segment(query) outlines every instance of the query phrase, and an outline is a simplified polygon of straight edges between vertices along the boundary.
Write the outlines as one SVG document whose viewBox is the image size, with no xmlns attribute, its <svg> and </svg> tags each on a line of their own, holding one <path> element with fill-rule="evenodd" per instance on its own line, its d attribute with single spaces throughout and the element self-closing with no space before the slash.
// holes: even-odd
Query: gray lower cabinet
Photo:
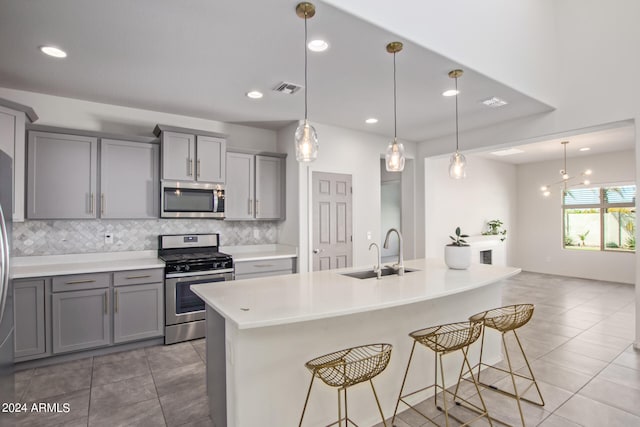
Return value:
<svg viewBox="0 0 640 427">
<path fill-rule="evenodd" d="M 52 293 L 52 349 L 54 354 L 81 350 L 109 345 L 111 341 L 110 336 L 111 317 L 109 310 L 109 288 Z"/>
<path fill-rule="evenodd" d="M 234 262 L 234 273 L 235 280 L 274 276 L 295 273 L 296 258 L 279 258 L 275 259 L 266 259 L 250 261 L 238 261 Z"/>
<path fill-rule="evenodd" d="M 83 136 L 30 131 L 28 140 L 27 159 L 27 219 L 79 219 L 96 218 L 97 214 L 96 206 L 97 202 L 97 153 L 98 147 L 97 138 Z"/>
<path fill-rule="evenodd" d="M 161 336 L 164 334 L 164 300 L 163 296 L 164 288 L 163 283 L 153 283 L 149 284 L 121 286 L 114 287 L 113 309 L 114 343 L 120 343 Z"/>
<path fill-rule="evenodd" d="M 101 142 L 100 205 L 100 218 L 110 219 L 157 218 L 159 205 L 159 145 L 157 144 L 123 141 L 102 138 Z"/>
<path fill-rule="evenodd" d="M 47 354 L 47 328 L 45 304 L 45 287 L 46 279 L 36 279 L 32 280 L 26 280 L 14 281 L 14 314 L 15 336 L 14 347 L 16 359 L 21 359 L 41 357 Z"/>
</svg>

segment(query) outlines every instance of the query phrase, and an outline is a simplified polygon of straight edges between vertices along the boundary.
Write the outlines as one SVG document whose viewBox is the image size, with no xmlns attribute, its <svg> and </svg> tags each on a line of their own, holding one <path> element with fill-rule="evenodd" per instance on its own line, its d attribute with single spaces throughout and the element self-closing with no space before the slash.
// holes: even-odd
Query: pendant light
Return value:
<svg viewBox="0 0 640 427">
<path fill-rule="evenodd" d="M 405 160 L 403 144 L 397 142 L 397 111 L 396 100 L 397 96 L 396 83 L 396 54 L 402 50 L 403 46 L 402 42 L 391 42 L 386 47 L 386 51 L 393 54 L 393 70 L 394 108 L 394 136 L 393 140 L 387 147 L 385 159 L 386 170 L 392 172 L 402 172 L 404 168 Z"/>
<path fill-rule="evenodd" d="M 462 179 L 466 178 L 466 157 L 459 152 L 459 139 L 458 116 L 458 78 L 463 75 L 463 70 L 457 69 L 449 72 L 449 77 L 455 79 L 455 90 L 456 94 L 455 97 L 456 131 L 456 152 L 450 157 L 449 176 L 453 179 Z"/>
<path fill-rule="evenodd" d="M 583 177 L 588 177 L 592 174 L 592 170 L 587 169 L 577 176 L 572 176 L 568 173 L 567 164 L 567 144 L 569 144 L 569 141 L 562 141 L 561 143 L 563 146 L 563 168 L 559 172 L 562 180 L 542 186 L 540 190 L 543 196 L 548 197 L 551 195 L 551 190 L 552 186 L 557 185 L 561 185 L 564 191 L 565 191 L 570 187 L 578 185 L 590 185 L 590 180 L 586 178 L 579 182 L 575 183 L 570 183 L 575 179 Z"/>
<path fill-rule="evenodd" d="M 304 120 L 300 121 L 295 133 L 296 160 L 300 162 L 312 162 L 317 158 L 318 152 L 318 140 L 316 131 L 312 125 L 308 123 L 307 110 L 307 97 L 308 93 L 307 70 L 307 19 L 312 18 L 315 14 L 315 7 L 312 3 L 306 2 L 301 2 L 296 7 L 296 13 L 299 17 L 304 19 L 304 27 L 305 31 L 304 42 L 304 94 L 305 98 L 304 103 Z"/>
</svg>

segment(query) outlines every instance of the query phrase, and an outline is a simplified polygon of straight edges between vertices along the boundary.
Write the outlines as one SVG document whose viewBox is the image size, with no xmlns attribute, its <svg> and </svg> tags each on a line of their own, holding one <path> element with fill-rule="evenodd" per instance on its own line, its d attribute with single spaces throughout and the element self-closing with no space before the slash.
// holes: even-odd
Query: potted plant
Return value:
<svg viewBox="0 0 640 427">
<path fill-rule="evenodd" d="M 445 246 L 445 262 L 448 267 L 452 269 L 467 269 L 471 263 L 471 249 L 468 243 L 463 239 L 469 237 L 467 234 L 461 234 L 461 230 L 458 226 L 455 231 L 455 236 L 457 237 L 449 236 L 453 242 Z"/>
<path fill-rule="evenodd" d="M 506 238 L 507 230 L 501 229 L 503 225 L 502 221 L 498 219 L 486 222 L 489 230 L 481 233 L 483 235 L 501 235 L 500 241 L 504 241 Z"/>
</svg>

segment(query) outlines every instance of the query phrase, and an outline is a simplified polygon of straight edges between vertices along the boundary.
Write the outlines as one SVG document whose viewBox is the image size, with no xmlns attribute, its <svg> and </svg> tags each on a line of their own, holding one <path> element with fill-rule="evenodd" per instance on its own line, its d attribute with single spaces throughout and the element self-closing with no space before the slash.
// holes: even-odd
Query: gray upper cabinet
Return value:
<svg viewBox="0 0 640 427">
<path fill-rule="evenodd" d="M 174 132 L 164 130 L 161 134 L 162 156 L 162 180 L 193 181 L 216 183 L 224 183 L 225 177 L 225 162 L 226 140 L 221 137 Z"/>
<path fill-rule="evenodd" d="M 98 138 L 92 137 L 41 132 L 29 132 L 27 156 L 27 217 L 31 219 L 73 219 L 96 218 L 97 160 Z"/>
<path fill-rule="evenodd" d="M 256 203 L 255 214 L 256 219 L 280 219 L 284 218 L 284 163 L 283 158 L 260 155 L 256 155 L 255 164 L 256 175 L 255 192 Z"/>
<path fill-rule="evenodd" d="M 225 203 L 225 218 L 231 220 L 249 220 L 253 219 L 268 220 L 277 220 L 284 219 L 285 213 L 285 171 L 284 158 L 280 156 L 258 155 L 245 153 L 227 152 L 227 165 Z"/>
<path fill-rule="evenodd" d="M 195 179 L 194 171 L 195 165 L 195 136 L 193 135 L 171 132 L 163 132 L 161 137 L 162 153 L 162 179 L 166 180 L 187 181 L 191 181 Z"/>
<path fill-rule="evenodd" d="M 101 139 L 100 217 L 105 218 L 126 218 L 157 218 L 159 206 L 159 148 L 158 144 L 133 142 L 108 139 Z"/>
<path fill-rule="evenodd" d="M 255 156 L 251 154 L 228 152 L 226 156 L 227 169 L 226 180 L 225 203 L 225 215 L 226 219 L 239 220 L 249 220 L 254 218 L 255 201 L 254 198 L 254 185 L 255 181 L 254 172 L 254 168 Z"/>
</svg>

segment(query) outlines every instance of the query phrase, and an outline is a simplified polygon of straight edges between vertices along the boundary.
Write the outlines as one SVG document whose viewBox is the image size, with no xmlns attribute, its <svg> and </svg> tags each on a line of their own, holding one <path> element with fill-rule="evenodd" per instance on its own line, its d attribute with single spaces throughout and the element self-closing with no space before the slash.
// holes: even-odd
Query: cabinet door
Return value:
<svg viewBox="0 0 640 427">
<path fill-rule="evenodd" d="M 206 136 L 197 136 L 197 151 L 196 174 L 196 180 L 202 182 L 225 183 L 225 165 L 226 143 L 225 139 Z"/>
<path fill-rule="evenodd" d="M 15 342 L 14 341 L 15 358 L 38 355 L 46 353 L 45 340 L 46 334 L 45 329 L 46 325 L 45 320 L 45 279 L 21 281 L 14 281 L 14 296 L 13 300 L 14 308 Z"/>
<path fill-rule="evenodd" d="M 164 314 L 163 283 L 153 283 L 152 284 L 121 286 L 113 289 L 114 297 L 114 343 L 119 343 L 155 337 L 164 335 Z"/>
<path fill-rule="evenodd" d="M 52 297 L 52 341 L 54 354 L 93 348 L 110 344 L 109 288 L 54 293 Z"/>
<path fill-rule="evenodd" d="M 15 111 L 4 107 L 0 107 L 0 149 L 13 158 L 13 176 L 12 180 L 13 196 L 13 222 L 19 222 L 24 221 L 24 208 L 25 174 L 25 116 L 23 112 Z"/>
<path fill-rule="evenodd" d="M 101 139 L 101 178 L 100 217 L 105 218 L 157 218 L 159 205 L 159 148 L 157 144 Z"/>
<path fill-rule="evenodd" d="M 190 134 L 186 134 L 171 132 L 163 132 L 161 137 L 162 155 L 162 179 L 168 180 L 191 181 L 195 180 L 195 136 Z"/>
<path fill-rule="evenodd" d="M 284 197 L 284 181 L 283 177 L 284 167 L 282 158 L 258 155 L 256 157 L 256 185 L 255 189 L 256 199 L 256 212 L 255 217 L 258 219 L 280 219 L 284 217 L 284 209 L 283 205 Z"/>
<path fill-rule="evenodd" d="M 241 153 L 227 153 L 226 157 L 227 167 L 225 191 L 225 219 L 245 220 L 254 218 L 255 199 L 254 198 L 254 155 Z"/>
<path fill-rule="evenodd" d="M 41 132 L 30 132 L 28 144 L 27 199 L 27 217 L 31 219 L 73 219 L 96 218 L 97 138 Z"/>
</svg>

